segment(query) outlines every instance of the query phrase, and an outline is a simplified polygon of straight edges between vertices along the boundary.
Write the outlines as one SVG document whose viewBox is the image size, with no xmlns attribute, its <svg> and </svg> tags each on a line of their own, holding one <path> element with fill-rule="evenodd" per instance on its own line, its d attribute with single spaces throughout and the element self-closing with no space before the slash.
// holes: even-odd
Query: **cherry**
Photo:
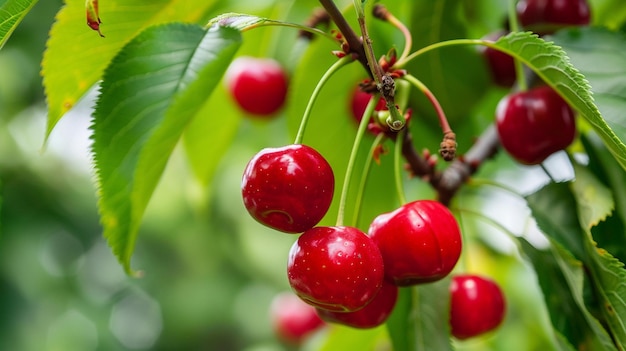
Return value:
<svg viewBox="0 0 626 351">
<path fill-rule="evenodd" d="M 278 62 L 272 59 L 241 56 L 234 60 L 229 67 L 225 75 L 225 80 L 228 90 L 240 107 L 245 111 L 254 116 L 272 116 L 283 106 L 286 99 L 288 87 L 288 79 L 285 72 Z"/>
<path fill-rule="evenodd" d="M 550 34 L 560 28 L 568 26 L 573 26 L 588 25 L 590 22 L 590 7 L 587 0 L 520 0 L 517 4 L 516 11 L 521 24 L 526 28 L 533 30 L 539 34 Z"/>
<path fill-rule="evenodd" d="M 318 314 L 325 322 L 336 323 L 356 328 L 364 329 L 376 327 L 383 324 L 388 318 L 392 312 L 397 300 L 398 294 L 398 287 L 390 282 L 384 281 L 380 290 L 371 302 L 361 309 L 354 312 L 342 312 L 330 311 L 318 308 L 316 310 Z"/>
<path fill-rule="evenodd" d="M 511 56 L 498 50 L 488 47 L 480 47 L 481 52 L 488 65 L 494 83 L 500 86 L 509 88 L 516 82 L 516 72 L 514 58 Z M 506 33 L 503 31 L 497 31 L 488 35 L 483 39 L 495 41 Z"/>
<path fill-rule="evenodd" d="M 384 261 L 386 277 L 399 286 L 405 286 L 436 281 L 448 275 L 456 264 L 460 256 L 462 244 L 460 229 L 452 213 L 441 203 L 431 200 L 418 200 L 406 204 L 392 212 L 379 215 L 370 225 L 369 234 L 380 250 Z"/>
<path fill-rule="evenodd" d="M 373 95 L 369 93 L 363 91 L 357 86 L 355 90 L 353 91 L 350 102 L 350 106 L 353 118 L 359 124 L 361 120 L 368 104 Z M 375 111 L 381 111 L 386 109 L 386 104 L 385 99 L 381 97 L 378 102 L 375 108 Z"/>
<path fill-rule="evenodd" d="M 473 337 L 495 329 L 503 321 L 505 312 L 505 300 L 502 292 L 499 286 L 491 280 L 477 275 L 456 275 L 452 280 L 450 287 L 451 298 L 450 313 L 450 322 L 452 335 L 459 339 L 465 339 Z"/>
<path fill-rule="evenodd" d="M 572 143 L 576 135 L 575 114 L 566 102 L 549 86 L 541 86 L 527 91 L 514 93 L 503 98 L 498 104 L 496 112 L 496 125 L 502 147 L 515 159 L 522 164 L 533 165 L 539 164 L 556 151 L 564 149 Z"/>
<path fill-rule="evenodd" d="M 366 234 L 355 228 L 344 226 L 316 227 L 303 233 L 293 245 L 289 253 L 288 266 L 288 280 L 295 293 L 306 302 L 316 307 L 332 311 L 348 312 L 357 311 L 373 300 L 383 284 L 384 269 L 381 255 L 375 244 Z"/>
<path fill-rule="evenodd" d="M 307 304 L 291 292 L 283 292 L 276 295 L 273 299 L 271 303 L 269 312 L 272 329 L 279 339 L 287 343 L 298 345 L 307 337 L 312 333 L 321 328 L 325 323 L 317 314 L 315 308 Z"/>
<path fill-rule="evenodd" d="M 313 227 L 324 217 L 332 201 L 334 189 L 334 175 L 331 167 L 321 154 L 314 149 L 305 145 L 297 144 L 276 148 L 265 148 L 258 153 L 249 161 L 244 172 L 241 186 L 244 205 L 248 211 L 258 222 L 277 230 L 289 233 L 300 233 Z"/>
</svg>

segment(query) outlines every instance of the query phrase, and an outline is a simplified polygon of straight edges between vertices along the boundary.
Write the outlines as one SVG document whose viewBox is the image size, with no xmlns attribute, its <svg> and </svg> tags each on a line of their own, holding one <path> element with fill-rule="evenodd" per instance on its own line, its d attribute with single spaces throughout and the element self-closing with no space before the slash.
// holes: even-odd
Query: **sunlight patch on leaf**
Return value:
<svg viewBox="0 0 626 351">
<path fill-rule="evenodd" d="M 48 106 L 48 116 L 46 134 L 47 139 L 57 123 L 101 77 L 108 64 L 120 49 L 143 29 L 154 24 L 177 21 L 190 22 L 198 22 L 206 11 L 215 5 L 218 0 L 210 0 L 199 2 L 184 0 L 139 0 L 130 2 L 119 0 L 107 0 L 99 4 L 100 16 L 103 20 L 107 34 L 106 38 L 101 38 L 85 24 L 85 0 L 66 0 L 65 5 L 56 15 L 55 23 L 52 27 L 42 63 L 43 83 Z"/>
<path fill-rule="evenodd" d="M 0 6 L 0 50 L 2 48 L 19 24 L 37 2 L 37 0 L 8 0 Z"/>
</svg>

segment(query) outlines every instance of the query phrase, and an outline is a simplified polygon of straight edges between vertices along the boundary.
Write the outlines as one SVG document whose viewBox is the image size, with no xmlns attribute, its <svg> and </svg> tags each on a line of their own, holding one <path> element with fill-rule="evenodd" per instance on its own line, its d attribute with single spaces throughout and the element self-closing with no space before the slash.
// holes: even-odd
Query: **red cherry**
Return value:
<svg viewBox="0 0 626 351">
<path fill-rule="evenodd" d="M 225 76 L 225 82 L 230 93 L 243 110 L 255 116 L 269 116 L 273 115 L 283 106 L 286 99 L 288 84 L 288 79 L 286 74 L 278 62 L 272 59 L 265 59 L 242 56 L 234 60 L 229 67 Z"/>
<path fill-rule="evenodd" d="M 276 148 L 266 148 L 257 153 L 249 162 L 244 172 L 241 186 L 244 205 L 253 218 L 266 226 L 288 233 L 301 233 L 315 226 L 325 215 L 332 201 L 334 189 L 334 175 L 331 167 L 321 154 L 309 146 L 297 144 Z"/>
<path fill-rule="evenodd" d="M 499 102 L 496 112 L 496 124 L 501 144 L 506 151 L 520 163 L 530 165 L 540 164 L 549 156 L 555 152 L 564 149 L 572 143 L 576 134 L 575 114 L 566 102 L 549 86 L 542 86 L 527 91 L 514 93 L 505 97 Z"/>
<path fill-rule="evenodd" d="M 494 282 L 488 279 L 474 275 L 460 275 L 453 277 L 450 289 L 451 297 L 450 316 L 451 334 L 459 339 L 465 339 L 476 336 L 494 329 L 501 324 L 504 318 L 505 310 L 505 300 L 502 292 L 499 286 Z"/>
<path fill-rule="evenodd" d="M 369 228 L 369 234 L 380 250 L 384 261 L 386 276 L 397 285 L 405 286 L 436 281 L 448 275 L 456 264 L 460 256 L 462 244 L 460 229 L 452 213 L 439 202 L 430 200 L 418 200 L 404 205 L 392 212 L 380 215 L 374 219 Z"/>
<path fill-rule="evenodd" d="M 318 308 L 316 310 L 319 316 L 327 322 L 340 324 L 361 329 L 373 328 L 383 324 L 388 318 L 392 312 L 397 300 L 398 292 L 398 287 L 390 282 L 384 281 L 382 287 L 372 301 L 360 310 L 353 312 L 342 312 L 330 311 Z"/>
<path fill-rule="evenodd" d="M 514 58 L 511 56 L 498 50 L 488 47 L 481 47 L 481 52 L 486 61 L 494 82 L 495 83 L 500 86 L 509 88 L 516 82 L 516 72 Z M 498 31 L 487 36 L 483 39 L 495 41 L 506 33 L 503 31 Z"/>
<path fill-rule="evenodd" d="M 359 124 L 368 104 L 373 95 L 369 93 L 363 91 L 358 87 L 356 87 L 352 94 L 350 105 L 353 118 Z M 375 111 L 381 111 L 386 109 L 386 104 L 385 99 L 381 97 L 378 102 L 375 108 Z"/>
<path fill-rule="evenodd" d="M 587 0 L 520 0 L 517 4 L 516 10 L 521 24 L 526 28 L 533 30 L 539 34 L 549 34 L 562 27 L 588 25 L 590 22 L 590 7 Z"/>
<path fill-rule="evenodd" d="M 280 339 L 287 343 L 298 345 L 309 335 L 322 327 L 325 324 L 317 314 L 315 308 L 307 304 L 291 292 L 282 292 L 274 297 L 271 303 L 269 312 L 271 325 L 274 332 Z"/>
<path fill-rule="evenodd" d="M 315 227 L 303 233 L 293 245 L 289 253 L 288 266 L 288 276 L 289 282 L 296 294 L 306 302 L 316 307 L 333 311 L 351 312 L 359 310 L 372 301 L 382 286 L 384 273 L 383 261 L 380 252 L 372 240 L 364 233 L 353 227 L 337 226 L 333 227 Z"/>
</svg>

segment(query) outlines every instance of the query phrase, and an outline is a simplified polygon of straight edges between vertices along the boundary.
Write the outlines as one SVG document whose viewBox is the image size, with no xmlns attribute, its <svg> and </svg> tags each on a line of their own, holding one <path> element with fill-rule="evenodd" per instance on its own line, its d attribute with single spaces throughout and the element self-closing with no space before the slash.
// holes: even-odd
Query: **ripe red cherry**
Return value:
<svg viewBox="0 0 626 351">
<path fill-rule="evenodd" d="M 243 56 L 234 60 L 229 67 L 226 73 L 225 78 L 228 90 L 240 107 L 245 111 L 254 116 L 269 116 L 273 115 L 283 106 L 286 99 L 288 87 L 288 79 L 285 72 L 278 62 L 272 59 L 266 59 Z"/>
<path fill-rule="evenodd" d="M 493 80 L 497 85 L 508 88 L 512 86 L 516 80 L 516 71 L 513 57 L 505 53 L 489 47 L 481 47 L 481 52 L 486 61 Z M 503 31 L 497 31 L 485 37 L 486 40 L 496 40 L 506 33 Z"/>
<path fill-rule="evenodd" d="M 244 205 L 248 211 L 258 222 L 277 230 L 289 233 L 301 233 L 313 227 L 324 217 L 332 201 L 334 189 L 334 175 L 331 167 L 321 154 L 309 146 L 297 144 L 276 148 L 266 148 L 257 153 L 249 162 L 244 172 L 241 186 Z"/>
<path fill-rule="evenodd" d="M 568 26 L 573 26 L 588 25 L 590 22 L 590 7 L 587 0 L 520 0 L 517 4 L 516 11 L 521 24 L 526 28 L 533 30 L 539 34 L 549 34 L 560 28 Z"/>
<path fill-rule="evenodd" d="M 459 339 L 467 339 L 495 329 L 503 321 L 505 312 L 505 300 L 502 292 L 499 286 L 491 280 L 475 275 L 460 275 L 453 277 L 450 289 L 451 296 L 450 315 L 451 334 Z"/>
<path fill-rule="evenodd" d="M 353 92 L 351 97 L 350 106 L 353 118 L 359 124 L 368 104 L 373 95 L 369 93 L 362 91 L 358 86 Z M 381 97 L 378 102 L 375 108 L 375 111 L 381 111 L 386 109 L 386 104 L 385 99 Z"/>
<path fill-rule="evenodd" d="M 288 280 L 295 293 L 306 302 L 314 306 L 327 310 L 349 312 L 356 311 L 362 308 L 372 301 L 382 286 L 384 273 L 383 261 L 380 252 L 372 240 L 366 234 L 355 228 L 342 226 L 332 227 L 315 227 L 303 233 L 293 245 L 289 253 L 288 266 Z"/>
<path fill-rule="evenodd" d="M 307 337 L 312 333 L 319 329 L 325 324 L 317 314 L 315 308 L 307 304 L 291 292 L 283 292 L 276 295 L 273 299 L 271 303 L 269 312 L 272 329 L 279 339 L 287 343 L 298 345 Z"/>
<path fill-rule="evenodd" d="M 539 164 L 556 151 L 564 149 L 572 143 L 576 135 L 575 114 L 566 102 L 551 88 L 546 85 L 526 91 L 514 93 L 505 97 L 499 102 L 496 112 L 496 125 L 502 147 L 514 158 L 522 164 L 533 165 Z"/>
<path fill-rule="evenodd" d="M 388 318 L 392 312 L 397 300 L 398 292 L 398 287 L 390 282 L 384 281 L 382 287 L 374 299 L 368 304 L 360 310 L 353 312 L 340 312 L 330 311 L 318 308 L 316 309 L 318 314 L 325 322 L 336 323 L 356 328 L 363 329 L 373 328 L 383 324 Z"/>
<path fill-rule="evenodd" d="M 384 261 L 386 277 L 397 285 L 404 286 L 430 282 L 438 280 L 449 274 L 456 264 L 460 256 L 462 244 L 460 229 L 452 213 L 439 202 L 430 200 L 418 200 L 404 205 L 392 212 L 380 215 L 374 219 L 369 228 L 369 234 L 380 250 Z"/>
</svg>

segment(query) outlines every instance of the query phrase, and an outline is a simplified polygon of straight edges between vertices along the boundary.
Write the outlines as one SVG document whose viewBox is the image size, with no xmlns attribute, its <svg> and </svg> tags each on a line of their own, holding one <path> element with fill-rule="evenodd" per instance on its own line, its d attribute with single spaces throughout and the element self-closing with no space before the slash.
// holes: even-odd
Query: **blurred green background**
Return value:
<svg viewBox="0 0 626 351">
<path fill-rule="evenodd" d="M 285 117 L 265 123 L 243 119 L 234 142 L 222 159 L 211 189 L 204 189 L 195 182 L 181 152 L 176 151 L 148 209 L 137 244 L 132 267 L 144 271 L 143 279 L 126 277 L 101 235 L 89 149 L 90 108 L 95 94 L 88 95 L 58 124 L 45 148 L 43 144 L 46 110 L 39 69 L 49 29 L 62 4 L 60 0 L 39 1 L 0 52 L 0 227 L 0 350 L 40 351 L 141 350 L 286 350 L 290 348 L 275 338 L 269 325 L 267 310 L 273 295 L 288 288 L 285 272 L 287 253 L 296 236 L 279 234 L 252 221 L 241 204 L 239 185 L 242 171 L 249 158 L 263 147 L 288 143 L 292 140 Z M 464 269 L 491 276 L 503 286 L 509 303 L 506 321 L 498 333 L 457 344 L 458 350 L 549 350 L 554 341 L 534 274 L 519 254 L 508 233 L 538 238 L 525 206 L 519 199 L 497 190 L 469 187 L 462 192 L 456 211 L 467 238 Z M 542 172 L 515 166 L 507 157 L 499 157 L 479 174 L 512 186 L 522 193 L 548 180 Z M 474 9 L 468 0 L 467 8 L 486 12 L 477 17 L 492 19 L 469 28 L 469 35 L 479 37 L 500 25 L 506 1 L 500 1 L 496 7 L 483 0 Z M 486 91 L 472 113 L 477 125 L 466 128 L 468 135 L 489 122 L 494 105 L 504 91 L 496 89 Z M 220 11 L 262 13 L 272 1 L 224 1 Z M 319 347 L 334 348 L 324 344 L 325 330 L 303 348 L 313 350 Z M 417 181 L 406 186 L 410 193 L 431 195 Z M 483 211 L 502 224 L 463 212 L 463 208 Z M 302 21 L 309 12 L 290 11 L 291 21 Z M 339 329 L 339 333 L 358 338 L 358 332 Z M 317 1 L 300 2 L 303 9 L 311 9 Z M 475 79 L 485 86 L 485 73 L 483 69 Z M 281 41 L 265 45 L 281 51 Z"/>
</svg>

